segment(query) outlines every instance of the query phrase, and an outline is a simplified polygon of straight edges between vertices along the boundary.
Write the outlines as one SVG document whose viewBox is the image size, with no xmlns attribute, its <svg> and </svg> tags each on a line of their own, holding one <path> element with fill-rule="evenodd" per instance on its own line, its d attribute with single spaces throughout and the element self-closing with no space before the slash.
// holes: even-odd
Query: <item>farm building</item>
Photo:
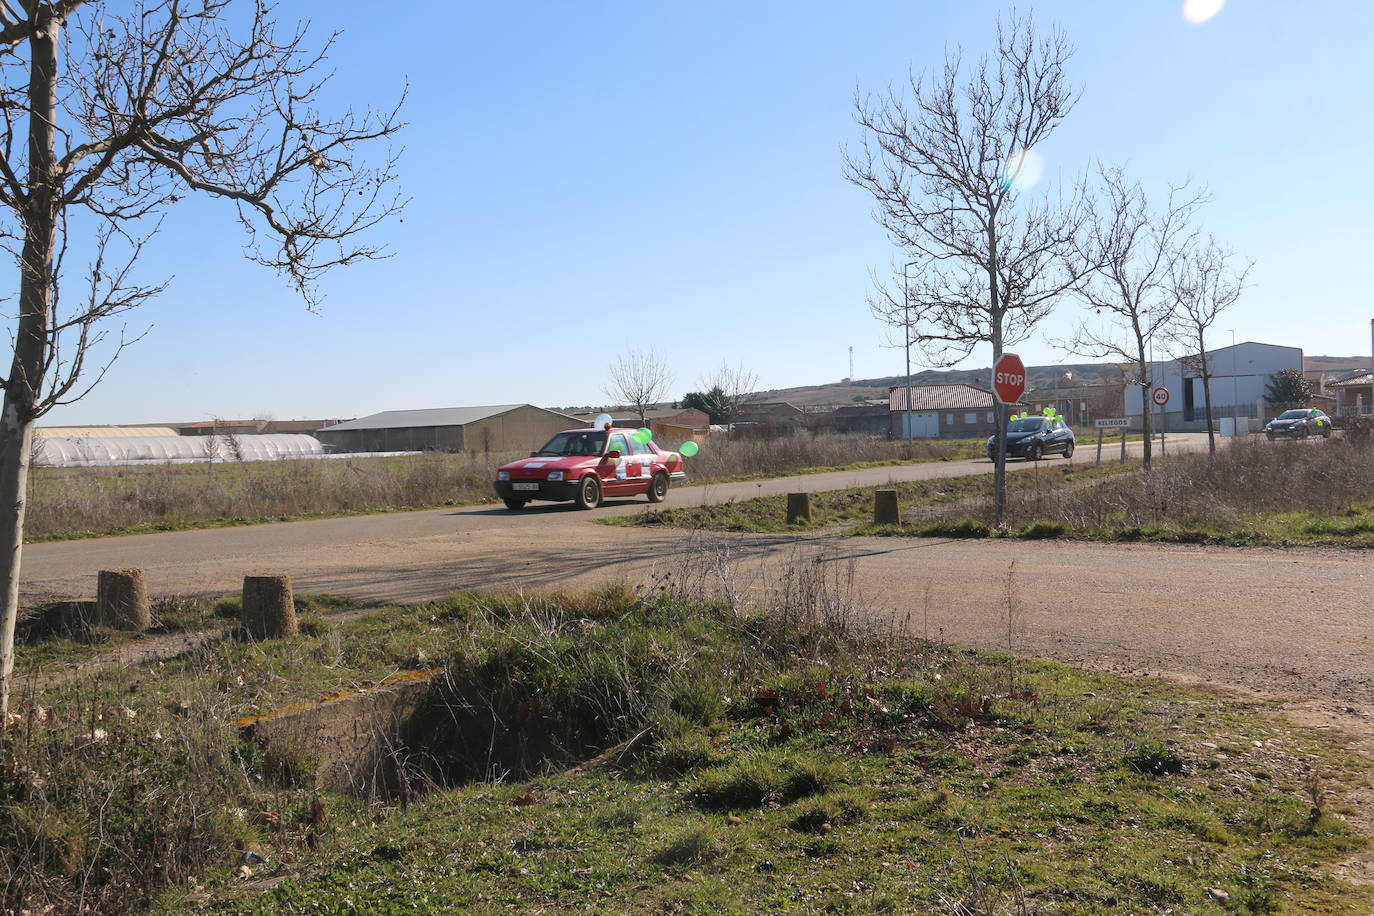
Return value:
<svg viewBox="0 0 1374 916">
<path fill-rule="evenodd" d="M 967 384 L 936 385 L 893 386 L 889 391 L 889 412 L 890 434 L 892 438 L 908 438 L 908 415 L 910 419 L 910 438 L 961 437 L 992 434 L 996 429 L 995 400 L 991 391 Z M 907 393 L 910 389 L 910 413 L 907 409 Z"/>
<path fill-rule="evenodd" d="M 387 411 L 320 429 L 315 434 L 331 453 L 417 451 L 458 451 L 499 452 L 528 451 L 539 447 L 557 431 L 586 425 L 574 417 L 526 404 Z"/>
<path fill-rule="evenodd" d="M 1335 416 L 1349 417 L 1360 416 L 1367 417 L 1374 413 L 1374 384 L 1369 370 L 1359 370 L 1348 374 L 1343 378 L 1325 384 L 1325 389 L 1329 392 L 1334 392 L 1334 403 L 1331 412 Z"/>
<path fill-rule="evenodd" d="M 780 401 L 765 402 L 748 402 L 741 405 L 733 426 L 735 435 L 742 437 L 767 438 L 782 435 L 790 435 L 807 429 L 809 425 L 808 418 L 805 412 L 791 403 Z"/>
<path fill-rule="evenodd" d="M 656 441 L 662 446 L 673 447 L 690 439 L 704 441 L 710 430 L 709 416 L 704 412 L 694 408 L 682 408 L 670 407 L 645 410 L 645 417 Z M 607 410 L 581 411 L 572 415 L 585 425 L 590 426 L 595 416 L 603 412 L 611 414 L 617 426 L 636 427 L 640 425 L 639 413 L 632 408 L 616 407 Z"/>
<path fill-rule="evenodd" d="M 1213 421 L 1233 417 L 1262 422 L 1268 410 L 1265 400 L 1266 390 L 1274 375 L 1282 369 L 1303 370 L 1303 351 L 1299 348 L 1252 342 L 1245 342 L 1208 351 L 1206 355 L 1210 386 Z M 1155 364 L 1152 370 L 1155 386 L 1167 389 L 1170 397 L 1163 410 L 1151 407 L 1157 425 L 1162 419 L 1162 428 L 1169 431 L 1200 431 L 1205 427 L 1206 417 L 1203 383 L 1192 356 Z M 1142 393 L 1138 385 L 1128 385 L 1125 392 L 1125 416 L 1139 424 L 1142 410 Z"/>
<path fill-rule="evenodd" d="M 278 420 L 260 419 L 234 420 L 217 419 L 205 421 L 175 424 L 177 434 L 185 436 L 209 436 L 242 435 L 279 433 L 284 434 L 311 434 L 319 429 L 345 421 L 338 419 L 297 420 Z"/>
<path fill-rule="evenodd" d="M 837 433 L 864 433 L 885 436 L 889 433 L 889 408 L 887 402 L 879 400 L 856 404 L 840 406 L 824 417 L 822 422 L 825 428 Z"/>
</svg>

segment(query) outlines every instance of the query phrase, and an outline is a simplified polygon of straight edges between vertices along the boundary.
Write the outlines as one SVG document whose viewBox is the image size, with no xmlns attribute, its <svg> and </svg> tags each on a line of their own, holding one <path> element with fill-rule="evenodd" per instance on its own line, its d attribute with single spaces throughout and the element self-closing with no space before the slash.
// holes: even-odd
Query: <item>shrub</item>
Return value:
<svg viewBox="0 0 1374 916">
<path fill-rule="evenodd" d="M 756 751 L 743 753 L 727 767 L 699 776 L 689 791 L 689 796 L 698 806 L 708 810 L 731 810 L 757 808 L 770 802 L 785 803 L 827 791 L 839 782 L 839 770 L 834 764 L 787 751 Z"/>
<path fill-rule="evenodd" d="M 1127 752 L 1124 758 L 1126 766 L 1136 772 L 1144 775 L 1161 776 L 1181 773 L 1185 767 L 1185 762 L 1182 756 L 1161 742 L 1148 742 L 1134 747 Z"/>
<path fill-rule="evenodd" d="M 1025 527 L 1021 532 L 1021 537 L 1027 539 L 1054 539 L 1062 537 L 1068 533 L 1068 527 L 1060 522 L 1037 521 Z"/>
</svg>

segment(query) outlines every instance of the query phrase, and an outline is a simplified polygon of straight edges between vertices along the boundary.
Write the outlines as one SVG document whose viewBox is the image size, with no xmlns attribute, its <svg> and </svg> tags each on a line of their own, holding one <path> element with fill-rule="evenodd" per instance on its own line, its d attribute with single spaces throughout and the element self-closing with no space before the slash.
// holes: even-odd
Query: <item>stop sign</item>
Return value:
<svg viewBox="0 0 1374 916">
<path fill-rule="evenodd" d="M 998 402 L 1004 404 L 1013 404 L 1018 402 L 1025 390 L 1025 367 L 1019 356 L 1009 352 L 1003 354 L 994 366 L 993 373 L 993 389 Z"/>
</svg>

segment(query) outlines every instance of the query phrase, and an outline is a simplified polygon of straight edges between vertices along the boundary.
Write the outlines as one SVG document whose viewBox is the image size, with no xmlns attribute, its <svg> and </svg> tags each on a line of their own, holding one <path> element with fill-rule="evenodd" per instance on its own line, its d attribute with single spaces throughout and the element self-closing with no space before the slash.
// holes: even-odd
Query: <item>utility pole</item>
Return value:
<svg viewBox="0 0 1374 916">
<path fill-rule="evenodd" d="M 905 410 L 906 438 L 909 442 L 912 437 L 912 385 L 910 355 L 911 336 L 910 315 L 909 267 L 920 262 L 910 261 L 903 265 L 904 318 L 903 322 L 906 359 L 906 399 Z"/>
</svg>

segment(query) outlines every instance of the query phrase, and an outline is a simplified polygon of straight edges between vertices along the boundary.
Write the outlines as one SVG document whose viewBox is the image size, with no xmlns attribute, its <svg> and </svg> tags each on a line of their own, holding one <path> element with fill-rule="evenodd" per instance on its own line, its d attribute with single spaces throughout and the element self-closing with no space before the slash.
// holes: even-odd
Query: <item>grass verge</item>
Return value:
<svg viewBox="0 0 1374 916">
<path fill-rule="evenodd" d="M 891 636 L 848 636 L 841 620 L 821 627 L 811 605 L 752 617 L 678 594 L 612 588 L 591 594 L 542 597 L 466 594 L 436 604 L 387 610 L 311 635 L 259 643 L 219 642 L 192 656 L 20 698 L 0 764 L 0 833 L 5 907 L 158 913 L 721 912 L 994 912 L 1017 904 L 1060 913 L 1350 912 L 1369 908 L 1371 891 L 1332 878 L 1327 867 L 1365 842 L 1344 821 L 1343 793 L 1365 767 L 1334 735 L 1289 726 L 1261 705 L 1210 692 L 974 653 Z M 335 695 L 439 662 L 447 668 L 434 696 L 445 724 L 406 749 L 425 762 L 426 794 L 364 799 L 316 789 L 305 779 L 275 784 L 273 764 L 236 735 L 234 721 L 307 698 Z"/>
<path fill-rule="evenodd" d="M 896 526 L 877 527 L 871 526 L 875 486 L 811 493 L 812 521 L 808 524 L 786 525 L 786 499 L 784 495 L 761 497 L 715 505 L 665 509 L 648 509 L 638 514 L 597 519 L 599 523 L 609 525 L 658 526 L 719 531 L 776 533 L 841 525 L 863 525 L 854 533 L 875 534 L 917 533 L 933 536 L 987 537 L 990 530 L 986 523 L 956 517 L 963 507 L 985 498 L 992 486 L 991 474 L 974 474 L 928 480 L 885 484 L 882 488 L 897 490 L 899 502 L 907 513 L 916 512 L 928 516 Z M 1052 462 L 1038 468 L 1007 475 L 1008 492 L 1037 496 L 1062 487 L 1079 486 L 1125 473 L 1137 467 L 1139 463 L 1114 464 L 1097 467 Z"/>
</svg>

